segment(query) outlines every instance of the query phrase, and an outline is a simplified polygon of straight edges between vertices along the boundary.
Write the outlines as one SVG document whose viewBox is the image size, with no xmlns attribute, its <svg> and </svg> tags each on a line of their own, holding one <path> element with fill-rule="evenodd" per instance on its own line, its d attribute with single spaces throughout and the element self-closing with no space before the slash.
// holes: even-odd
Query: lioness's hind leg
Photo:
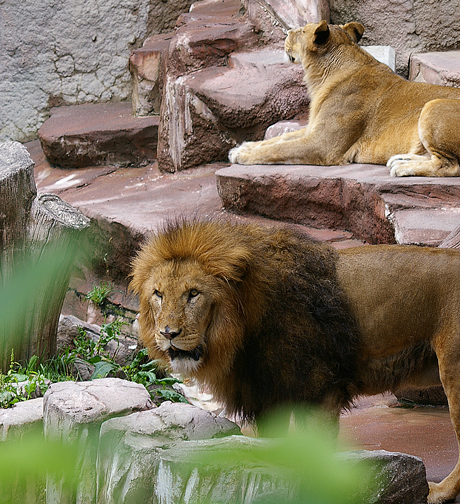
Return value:
<svg viewBox="0 0 460 504">
<path fill-rule="evenodd" d="M 436 352 L 438 357 L 440 375 L 442 383 L 448 399 L 449 409 L 451 419 L 456 435 L 458 444 L 460 449 L 460 398 L 458 392 L 460 388 L 460 350 L 448 343 L 443 345 L 442 349 Z M 440 483 L 429 483 L 430 490 L 428 500 L 428 504 L 438 504 L 455 500 L 456 496 L 460 493 L 460 457 L 453 471 Z M 456 329 L 456 335 L 448 339 L 451 341 L 460 339 L 460 330 Z"/>
<path fill-rule="evenodd" d="M 386 165 L 390 168 L 390 176 L 460 176 L 460 100 L 452 99 L 437 99 L 426 103 L 421 112 L 418 125 L 420 141 L 427 152 L 426 156 L 407 154 L 392 156 Z"/>
</svg>

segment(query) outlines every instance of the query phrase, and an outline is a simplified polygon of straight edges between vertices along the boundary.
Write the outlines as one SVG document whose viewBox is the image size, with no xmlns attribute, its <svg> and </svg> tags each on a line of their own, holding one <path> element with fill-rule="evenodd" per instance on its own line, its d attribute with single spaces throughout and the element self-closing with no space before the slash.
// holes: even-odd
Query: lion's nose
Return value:
<svg viewBox="0 0 460 504">
<path fill-rule="evenodd" d="M 180 334 L 182 330 L 181 329 L 177 330 L 170 330 L 172 329 L 168 326 L 166 326 L 164 330 L 165 331 L 159 331 L 162 336 L 166 338 L 171 340 L 180 335 Z"/>
</svg>

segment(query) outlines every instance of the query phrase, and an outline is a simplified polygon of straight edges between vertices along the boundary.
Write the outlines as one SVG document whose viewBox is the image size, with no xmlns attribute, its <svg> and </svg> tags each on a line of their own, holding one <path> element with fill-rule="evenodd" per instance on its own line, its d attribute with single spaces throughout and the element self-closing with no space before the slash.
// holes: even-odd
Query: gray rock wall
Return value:
<svg viewBox="0 0 460 504">
<path fill-rule="evenodd" d="M 39 127 L 48 116 L 49 108 L 54 105 L 129 99 L 131 92 L 130 75 L 128 69 L 128 60 L 132 49 L 139 46 L 148 35 L 172 29 L 180 13 L 187 10 L 192 0 L 176 0 L 165 2 L 161 0 L 78 0 L 74 1 L 56 0 L 0 0 L 0 140 L 9 139 L 24 141 L 34 138 Z"/>
<path fill-rule="evenodd" d="M 396 66 L 397 72 L 407 76 L 408 59 L 413 52 L 440 51 L 460 48 L 460 2 L 449 0 L 428 1 L 424 0 L 330 0 L 331 22 L 338 24 L 354 21 L 359 21 L 367 28 L 362 41 L 362 45 L 391 45 L 396 51 Z"/>
</svg>

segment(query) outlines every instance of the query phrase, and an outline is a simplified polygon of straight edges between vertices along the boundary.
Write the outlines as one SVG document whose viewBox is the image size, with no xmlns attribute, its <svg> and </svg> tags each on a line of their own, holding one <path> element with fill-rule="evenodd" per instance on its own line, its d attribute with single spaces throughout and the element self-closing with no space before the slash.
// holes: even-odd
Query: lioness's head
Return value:
<svg viewBox="0 0 460 504">
<path fill-rule="evenodd" d="M 195 376 L 203 368 L 215 368 L 224 373 L 229 366 L 232 354 L 240 343 L 242 331 L 240 327 L 241 317 L 231 316 L 240 308 L 239 286 L 244 276 L 251 253 L 234 233 L 228 233 L 233 226 L 223 223 L 192 222 L 173 224 L 153 237 L 134 260 L 131 287 L 140 297 L 139 323 L 141 330 L 140 338 L 149 351 L 150 356 L 158 360 L 173 371 L 188 376 Z M 222 351 L 224 345 L 227 351 Z"/>
<path fill-rule="evenodd" d="M 308 61 L 308 58 L 312 53 L 318 55 L 328 52 L 331 48 L 346 44 L 356 44 L 361 38 L 364 32 L 364 26 L 356 21 L 345 25 L 329 25 L 325 20 L 319 23 L 309 23 L 304 27 L 290 30 L 285 41 L 285 50 L 291 62 L 301 63 L 305 66 Z"/>
</svg>

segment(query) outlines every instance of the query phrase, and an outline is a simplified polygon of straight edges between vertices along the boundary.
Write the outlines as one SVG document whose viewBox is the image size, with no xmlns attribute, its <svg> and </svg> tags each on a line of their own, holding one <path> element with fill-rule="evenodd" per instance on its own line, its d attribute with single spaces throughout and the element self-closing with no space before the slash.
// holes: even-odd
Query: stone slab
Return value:
<svg viewBox="0 0 460 504">
<path fill-rule="evenodd" d="M 374 57 L 374 58 L 390 67 L 394 72 L 396 69 L 396 54 L 394 48 L 390 46 L 383 46 L 376 45 L 372 46 L 361 46 L 362 48 Z"/>
<path fill-rule="evenodd" d="M 234 165 L 216 172 L 218 189 L 224 208 L 237 212 L 254 214 L 320 228 L 344 229 L 371 243 L 414 243 L 430 245 L 438 245 L 458 224 L 457 218 L 460 207 L 460 178 L 431 178 L 421 177 L 391 178 L 385 166 L 353 164 L 345 166 L 332 166 L 328 167 L 305 165 L 267 166 L 250 166 Z M 430 219 L 425 226 L 424 220 L 429 215 Z M 418 215 L 418 209 L 426 212 Z"/>
<path fill-rule="evenodd" d="M 409 79 L 416 82 L 424 82 L 434 84 L 460 87 L 460 50 L 439 52 L 431 52 L 411 55 L 410 66 Z"/>
<path fill-rule="evenodd" d="M 116 103 L 90 104 L 62 107 L 58 107 L 51 110 L 51 116 L 41 127 L 38 134 L 44 153 L 52 164 L 65 168 L 77 168 L 100 165 L 131 166 L 139 166 L 148 164 L 156 159 L 159 120 L 158 116 L 136 117 L 132 116 L 132 107 L 130 102 Z"/>
</svg>

